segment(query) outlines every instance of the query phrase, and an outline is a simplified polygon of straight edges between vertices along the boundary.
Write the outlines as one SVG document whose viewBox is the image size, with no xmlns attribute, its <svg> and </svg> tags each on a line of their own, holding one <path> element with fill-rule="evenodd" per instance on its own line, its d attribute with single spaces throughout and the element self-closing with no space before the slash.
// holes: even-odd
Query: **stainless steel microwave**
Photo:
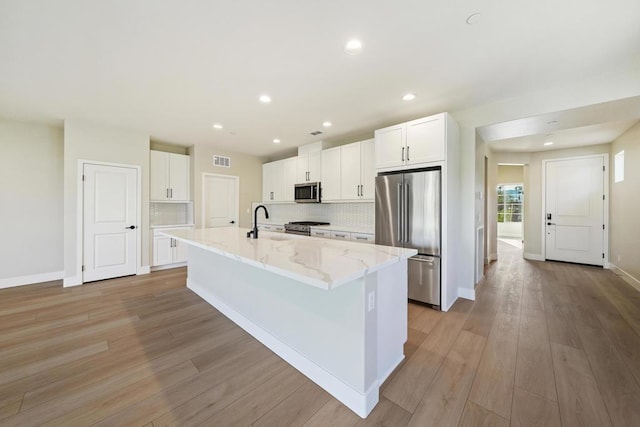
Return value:
<svg viewBox="0 0 640 427">
<path fill-rule="evenodd" d="M 295 202 L 300 203 L 321 203 L 321 189 L 320 182 L 311 182 L 309 183 L 295 184 L 294 192 L 294 196 Z"/>
</svg>

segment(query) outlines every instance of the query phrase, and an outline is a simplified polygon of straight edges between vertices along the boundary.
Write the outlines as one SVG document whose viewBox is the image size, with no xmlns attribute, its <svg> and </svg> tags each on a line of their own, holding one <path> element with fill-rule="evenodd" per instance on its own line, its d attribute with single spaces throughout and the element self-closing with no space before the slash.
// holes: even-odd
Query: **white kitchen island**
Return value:
<svg viewBox="0 0 640 427">
<path fill-rule="evenodd" d="M 377 403 L 379 387 L 404 358 L 403 346 L 407 339 L 407 258 L 416 254 L 415 250 L 260 231 L 258 239 L 246 238 L 247 228 L 226 227 L 222 228 L 171 231 L 163 233 L 188 245 L 188 287 L 285 360 L 360 416 L 365 418 Z"/>
</svg>

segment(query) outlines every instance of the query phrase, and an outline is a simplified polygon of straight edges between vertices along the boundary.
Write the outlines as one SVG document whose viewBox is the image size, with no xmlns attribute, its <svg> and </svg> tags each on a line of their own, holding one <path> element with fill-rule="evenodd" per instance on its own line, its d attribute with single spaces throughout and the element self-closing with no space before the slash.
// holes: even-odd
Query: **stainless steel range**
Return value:
<svg viewBox="0 0 640 427">
<path fill-rule="evenodd" d="M 303 235 L 310 236 L 310 228 L 313 226 L 321 226 L 330 225 L 330 223 L 323 222 L 307 221 L 299 221 L 295 222 L 290 222 L 284 225 L 285 229 L 285 233 Z"/>
</svg>

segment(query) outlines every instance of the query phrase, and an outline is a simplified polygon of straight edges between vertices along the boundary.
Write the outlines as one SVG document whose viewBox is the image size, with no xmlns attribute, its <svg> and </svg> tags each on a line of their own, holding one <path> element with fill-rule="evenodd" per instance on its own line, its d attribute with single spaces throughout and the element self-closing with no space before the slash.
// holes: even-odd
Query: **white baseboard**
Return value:
<svg viewBox="0 0 640 427">
<path fill-rule="evenodd" d="M 493 261 L 495 261 L 499 258 L 498 257 L 497 253 L 492 253 L 491 255 L 490 253 L 486 259 L 488 264 L 489 263 Z"/>
<path fill-rule="evenodd" d="M 462 288 L 458 288 L 458 296 L 461 298 L 467 299 L 468 300 L 475 301 L 475 290 L 473 289 Z"/>
<path fill-rule="evenodd" d="M 148 266 L 141 266 L 137 268 L 137 270 L 136 275 L 140 275 L 149 274 L 150 272 L 150 266 L 146 265 Z"/>
<path fill-rule="evenodd" d="M 187 262 L 180 262 L 182 263 L 168 264 L 150 267 L 151 272 L 163 270 L 177 268 L 187 266 Z"/>
<path fill-rule="evenodd" d="M 624 280 L 637 290 L 640 291 L 640 280 L 636 278 L 624 270 L 612 263 L 609 263 L 608 268 L 615 271 L 613 272 L 621 275 Z"/>
<path fill-rule="evenodd" d="M 343 382 L 272 335 L 264 329 L 248 319 L 211 293 L 207 288 L 187 278 L 187 287 L 190 289 L 271 350 L 318 385 L 331 394 L 362 418 L 367 416 L 378 402 L 379 398 L 379 384 L 376 380 L 364 394 L 357 391 Z"/>
<path fill-rule="evenodd" d="M 69 277 L 65 277 L 63 280 L 63 287 L 69 287 L 78 286 L 83 284 L 82 277 L 83 276 L 71 276 Z"/>
<path fill-rule="evenodd" d="M 528 253 L 526 252 L 522 254 L 525 259 L 537 261 L 545 261 L 544 257 L 540 254 Z"/>
<path fill-rule="evenodd" d="M 33 275 L 29 275 L 16 277 L 0 279 L 0 289 L 8 288 L 39 283 L 63 279 L 64 275 L 64 271 L 59 271 L 55 272 L 43 273 Z"/>
</svg>

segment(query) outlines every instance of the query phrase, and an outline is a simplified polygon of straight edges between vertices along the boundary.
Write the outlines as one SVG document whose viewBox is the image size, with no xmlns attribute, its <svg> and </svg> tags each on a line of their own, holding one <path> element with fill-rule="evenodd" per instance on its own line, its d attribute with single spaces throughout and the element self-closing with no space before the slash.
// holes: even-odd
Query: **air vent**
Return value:
<svg viewBox="0 0 640 427">
<path fill-rule="evenodd" d="M 230 157 L 226 157 L 217 155 L 213 155 L 213 166 L 220 167 L 230 168 Z"/>
<path fill-rule="evenodd" d="M 323 133 L 322 131 L 314 131 L 309 133 L 314 136 L 315 136 L 319 135 Z"/>
</svg>

